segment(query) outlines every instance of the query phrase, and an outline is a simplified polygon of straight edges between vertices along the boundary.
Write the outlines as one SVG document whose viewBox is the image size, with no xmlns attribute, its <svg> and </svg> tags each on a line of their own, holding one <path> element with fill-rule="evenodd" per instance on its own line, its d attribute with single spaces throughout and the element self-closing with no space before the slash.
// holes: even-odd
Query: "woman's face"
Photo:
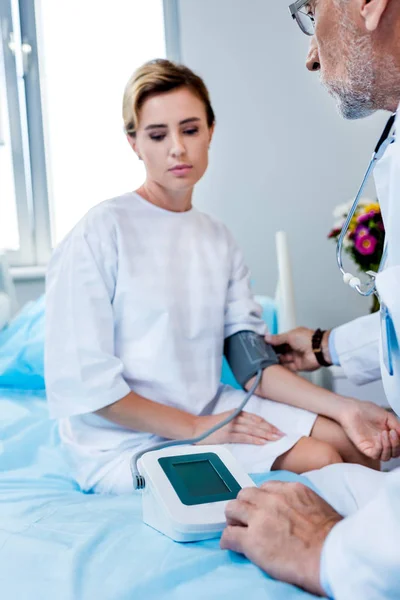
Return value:
<svg viewBox="0 0 400 600">
<path fill-rule="evenodd" d="M 189 88 L 179 88 L 173 91 L 150 96 L 144 103 L 140 111 L 138 127 L 135 138 L 128 136 L 128 140 L 135 152 L 144 162 L 147 174 L 147 180 L 151 180 L 167 190 L 176 191 L 184 191 L 192 188 L 201 178 L 205 172 L 208 164 L 208 150 L 214 128 L 208 128 L 205 105 Z"/>
</svg>

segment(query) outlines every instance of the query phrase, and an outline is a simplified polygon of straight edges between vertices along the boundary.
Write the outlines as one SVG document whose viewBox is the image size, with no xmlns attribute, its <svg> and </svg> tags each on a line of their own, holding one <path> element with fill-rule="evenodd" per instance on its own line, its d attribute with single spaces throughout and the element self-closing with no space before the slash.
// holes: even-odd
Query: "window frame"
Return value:
<svg viewBox="0 0 400 600">
<path fill-rule="evenodd" d="M 52 252 L 51 237 L 51 219 L 45 149 L 45 136 L 40 79 L 38 47 L 37 40 L 39 35 L 36 17 L 38 7 L 35 0 L 0 0 L 1 41 L 3 48 L 9 120 L 10 124 L 11 140 L 20 249 L 16 251 L 8 251 L 7 256 L 11 267 L 31 267 L 35 269 L 46 266 Z M 178 0 L 163 0 L 164 23 L 166 55 L 171 60 L 180 62 L 180 32 Z M 14 33 L 14 50 L 9 47 L 10 35 Z"/>
<path fill-rule="evenodd" d="M 32 207 L 32 194 L 30 182 L 30 168 L 29 149 L 27 141 L 27 126 L 24 86 L 23 62 L 19 29 L 17 21 L 18 15 L 13 8 L 13 0 L 0 0 L 0 19 L 2 52 L 6 82 L 6 92 L 11 144 L 11 151 L 14 175 L 15 196 L 20 244 L 20 250 L 7 252 L 10 264 L 17 265 L 27 265 L 34 264 L 36 260 L 32 221 L 33 212 Z"/>
</svg>

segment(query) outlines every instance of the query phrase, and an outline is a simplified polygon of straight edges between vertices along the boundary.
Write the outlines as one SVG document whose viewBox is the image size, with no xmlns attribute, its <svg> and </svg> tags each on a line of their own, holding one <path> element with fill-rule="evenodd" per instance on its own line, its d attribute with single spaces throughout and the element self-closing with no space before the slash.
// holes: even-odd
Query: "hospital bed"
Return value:
<svg viewBox="0 0 400 600">
<path fill-rule="evenodd" d="M 140 495 L 104 496 L 83 493 L 72 478 L 60 445 L 56 424 L 49 419 L 46 405 L 43 372 L 44 298 L 40 299 L 24 307 L 12 318 L 15 293 L 4 258 L 0 262 L 0 292 L 9 295 L 9 323 L 0 332 L 0 600 L 169 600 L 238 599 L 259 600 L 302 600 L 313 596 L 294 587 L 271 579 L 243 557 L 220 550 L 218 539 L 188 544 L 175 543 L 142 523 Z M 277 327 L 276 307 L 272 301 L 262 298 L 265 318 L 274 332 Z M 295 475 L 280 472 L 256 478 L 257 483 L 270 479 L 307 481 Z"/>
</svg>

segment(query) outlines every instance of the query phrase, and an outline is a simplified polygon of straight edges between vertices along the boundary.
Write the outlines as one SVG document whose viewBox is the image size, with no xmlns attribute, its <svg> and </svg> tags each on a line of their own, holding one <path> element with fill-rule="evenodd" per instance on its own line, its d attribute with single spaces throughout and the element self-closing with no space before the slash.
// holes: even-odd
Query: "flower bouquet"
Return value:
<svg viewBox="0 0 400 600">
<path fill-rule="evenodd" d="M 354 261 L 361 271 L 365 272 L 371 270 L 377 272 L 378 270 L 383 251 L 385 234 L 384 226 L 379 204 L 367 199 L 362 199 L 359 204 L 350 224 L 348 231 L 344 239 L 343 247 L 346 252 Z M 351 208 L 353 201 L 339 206 L 335 209 L 333 215 L 335 219 L 334 227 L 327 237 L 337 241 L 344 223 Z M 379 309 L 379 302 L 376 296 L 373 294 L 373 304 L 371 308 L 372 313 Z"/>
</svg>

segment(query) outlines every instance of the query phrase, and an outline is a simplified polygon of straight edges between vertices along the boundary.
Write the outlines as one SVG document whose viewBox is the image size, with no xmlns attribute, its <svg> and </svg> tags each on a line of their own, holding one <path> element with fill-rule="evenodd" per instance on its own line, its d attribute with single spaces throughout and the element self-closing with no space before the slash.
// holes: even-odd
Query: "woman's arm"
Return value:
<svg viewBox="0 0 400 600">
<path fill-rule="evenodd" d="M 167 406 L 147 399 L 131 391 L 130 393 L 118 401 L 100 409 L 96 413 L 106 419 L 129 429 L 154 434 L 164 438 L 177 440 L 190 438 L 194 435 L 195 429 L 196 416 L 173 407 Z"/>
<path fill-rule="evenodd" d="M 371 458 L 385 461 L 400 455 L 400 422 L 396 417 L 375 404 L 337 395 L 325 389 L 319 387 L 292 373 L 280 365 L 274 365 L 264 370 L 260 386 L 256 391 L 257 395 L 290 405 L 309 410 L 337 421 L 343 428 L 348 437 L 361 452 Z M 245 387 L 250 388 L 254 378 Z"/>
<path fill-rule="evenodd" d="M 224 420 L 232 411 L 214 415 L 204 416 L 196 416 L 176 408 L 163 405 L 145 398 L 133 392 L 131 392 L 120 400 L 100 409 L 95 412 L 106 419 L 129 429 L 150 433 L 169 439 L 183 440 L 197 437 Z M 276 428 L 258 416 L 250 413 L 243 412 L 228 424 L 204 440 L 204 443 L 216 444 L 225 443 L 241 443 L 261 445 L 269 441 L 275 441 L 281 438 L 283 434 Z"/>
<path fill-rule="evenodd" d="M 335 420 L 340 421 L 342 415 L 350 406 L 354 404 L 355 400 L 341 396 L 313 384 L 280 365 L 274 365 L 264 370 L 260 385 L 256 391 L 257 395 L 279 402 L 308 410 Z M 246 386 L 246 390 L 250 388 L 255 379 L 251 379 Z"/>
</svg>

